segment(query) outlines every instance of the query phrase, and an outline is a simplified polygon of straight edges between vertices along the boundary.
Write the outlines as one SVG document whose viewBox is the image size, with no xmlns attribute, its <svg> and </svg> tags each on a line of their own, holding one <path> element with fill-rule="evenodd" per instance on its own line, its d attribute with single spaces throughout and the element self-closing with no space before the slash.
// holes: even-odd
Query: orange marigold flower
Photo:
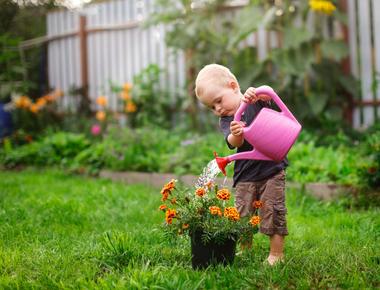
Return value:
<svg viewBox="0 0 380 290">
<path fill-rule="evenodd" d="M 258 209 L 262 207 L 263 206 L 263 202 L 259 200 L 257 200 L 253 202 L 253 207 Z"/>
<path fill-rule="evenodd" d="M 137 109 L 136 105 L 131 101 L 128 101 L 126 106 L 125 107 L 125 111 L 128 113 L 132 113 L 136 111 Z"/>
<path fill-rule="evenodd" d="M 212 181 L 208 181 L 206 184 L 206 186 L 208 189 L 209 190 L 212 188 L 213 184 L 213 182 Z"/>
<path fill-rule="evenodd" d="M 162 201 L 165 201 L 168 197 L 171 192 L 175 187 L 175 184 L 176 180 L 172 179 L 169 183 L 165 184 L 161 191 L 162 197 Z"/>
<path fill-rule="evenodd" d="M 164 205 L 161 205 L 159 206 L 159 210 L 165 211 L 167 208 L 167 206 L 163 204 Z"/>
<path fill-rule="evenodd" d="M 196 195 L 201 197 L 205 195 L 206 194 L 206 190 L 202 187 L 201 188 L 197 188 L 195 192 Z"/>
<path fill-rule="evenodd" d="M 228 189 L 224 188 L 225 189 L 221 189 L 217 191 L 217 198 L 221 200 L 229 200 L 230 198 L 230 193 Z"/>
<path fill-rule="evenodd" d="M 252 216 L 251 220 L 250 218 L 250 223 L 254 226 L 255 226 L 259 224 L 261 220 L 259 216 Z"/>
<path fill-rule="evenodd" d="M 106 113 L 103 111 L 98 111 L 96 114 L 96 119 L 100 121 L 104 121 L 106 117 Z"/>
<path fill-rule="evenodd" d="M 209 209 L 212 215 L 215 215 L 222 216 L 222 213 L 220 208 L 216 206 L 210 206 Z"/>
<path fill-rule="evenodd" d="M 172 179 L 171 181 L 167 183 L 164 187 L 169 190 L 170 190 L 170 191 L 174 189 L 175 187 L 176 180 Z"/>
<path fill-rule="evenodd" d="M 172 209 L 168 208 L 165 213 L 166 220 L 167 219 L 171 219 L 176 217 L 176 213 L 177 214 L 175 209 Z"/>
<path fill-rule="evenodd" d="M 224 210 L 224 216 L 232 220 L 236 221 L 240 219 L 240 215 L 235 207 L 226 207 Z"/>
<path fill-rule="evenodd" d="M 189 224 L 183 224 L 182 227 L 182 229 L 186 229 L 189 228 Z"/>
<path fill-rule="evenodd" d="M 171 209 L 169 207 L 165 213 L 165 219 L 167 223 L 168 224 L 172 224 L 172 219 L 176 217 L 176 212 L 173 208 L 173 210 Z"/>
<path fill-rule="evenodd" d="M 107 98 L 104 96 L 99 96 L 96 100 L 96 102 L 98 105 L 103 107 L 106 106 L 107 102 Z"/>
<path fill-rule="evenodd" d="M 161 191 L 162 197 L 162 201 L 166 201 L 168 199 L 170 192 L 170 191 L 166 189 L 162 189 Z"/>
</svg>

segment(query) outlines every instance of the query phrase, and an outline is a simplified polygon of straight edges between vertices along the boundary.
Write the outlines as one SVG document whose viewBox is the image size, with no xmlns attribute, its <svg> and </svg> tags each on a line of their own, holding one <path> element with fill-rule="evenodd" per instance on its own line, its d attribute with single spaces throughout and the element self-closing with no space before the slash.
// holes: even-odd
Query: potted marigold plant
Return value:
<svg viewBox="0 0 380 290">
<path fill-rule="evenodd" d="M 237 240 L 245 233 L 256 233 L 260 219 L 257 213 L 260 202 L 254 202 L 255 210 L 253 217 L 241 218 L 236 208 L 232 205 L 231 194 L 227 188 L 219 188 L 219 186 L 209 181 L 206 184 L 198 185 L 192 189 L 185 188 L 181 189 L 179 188 L 176 180 L 172 180 L 161 189 L 161 199 L 162 203 L 159 207 L 165 214 L 165 221 L 163 225 L 166 233 L 176 236 L 181 235 L 187 235 L 191 238 L 192 261 L 193 268 L 203 268 L 213 264 L 220 263 L 226 265 L 232 263 L 234 259 Z"/>
</svg>

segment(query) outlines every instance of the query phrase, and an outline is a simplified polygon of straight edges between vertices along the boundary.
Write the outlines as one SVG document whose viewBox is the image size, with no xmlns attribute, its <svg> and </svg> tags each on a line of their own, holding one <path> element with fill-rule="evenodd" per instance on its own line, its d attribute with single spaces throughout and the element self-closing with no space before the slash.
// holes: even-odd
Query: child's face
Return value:
<svg viewBox="0 0 380 290">
<path fill-rule="evenodd" d="M 229 86 L 222 86 L 217 84 L 213 85 L 208 85 L 200 99 L 201 102 L 213 111 L 214 114 L 220 117 L 225 116 L 233 116 L 237 110 L 240 104 L 241 98 L 241 93 L 238 84 L 235 82 L 230 82 Z"/>
</svg>

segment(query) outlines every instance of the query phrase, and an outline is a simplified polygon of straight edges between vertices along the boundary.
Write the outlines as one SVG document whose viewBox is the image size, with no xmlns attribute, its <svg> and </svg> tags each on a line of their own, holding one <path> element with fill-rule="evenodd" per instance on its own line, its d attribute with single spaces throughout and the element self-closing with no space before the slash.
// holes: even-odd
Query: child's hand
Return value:
<svg viewBox="0 0 380 290">
<path fill-rule="evenodd" d="M 241 122 L 235 121 L 231 121 L 230 126 L 230 130 L 232 135 L 235 136 L 241 136 L 243 133 L 243 128 L 245 125 L 245 123 L 240 121 Z"/>
<path fill-rule="evenodd" d="M 257 96 L 255 92 L 255 88 L 251 87 L 247 89 L 247 90 L 244 94 L 242 99 L 244 103 L 245 102 L 248 103 L 248 104 L 257 102 L 259 100 L 266 101 L 270 101 L 271 99 L 271 97 L 267 95 L 261 95 Z"/>
</svg>

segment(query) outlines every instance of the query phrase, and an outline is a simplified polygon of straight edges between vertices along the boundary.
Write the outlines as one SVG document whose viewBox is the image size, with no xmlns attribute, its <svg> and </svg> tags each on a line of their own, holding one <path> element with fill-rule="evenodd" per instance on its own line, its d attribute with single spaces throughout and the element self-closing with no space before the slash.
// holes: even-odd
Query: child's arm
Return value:
<svg viewBox="0 0 380 290">
<path fill-rule="evenodd" d="M 228 143 L 234 147 L 241 147 L 244 141 L 243 135 L 243 131 L 244 123 L 242 122 L 235 121 L 231 121 L 230 128 L 231 134 L 228 135 L 227 139 Z"/>
</svg>

